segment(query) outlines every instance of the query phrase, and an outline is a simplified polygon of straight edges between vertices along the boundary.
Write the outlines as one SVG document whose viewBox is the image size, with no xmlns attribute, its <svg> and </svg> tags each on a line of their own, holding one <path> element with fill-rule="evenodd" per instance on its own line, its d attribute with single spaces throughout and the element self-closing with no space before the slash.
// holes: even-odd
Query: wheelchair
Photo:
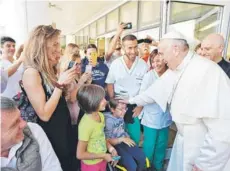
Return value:
<svg viewBox="0 0 230 171">
<path fill-rule="evenodd" d="M 119 163 L 114 167 L 109 163 L 108 162 L 106 171 L 128 171 L 125 167 L 119 164 Z M 146 160 L 146 171 L 151 171 L 151 168 L 150 163 L 147 157 Z"/>
</svg>

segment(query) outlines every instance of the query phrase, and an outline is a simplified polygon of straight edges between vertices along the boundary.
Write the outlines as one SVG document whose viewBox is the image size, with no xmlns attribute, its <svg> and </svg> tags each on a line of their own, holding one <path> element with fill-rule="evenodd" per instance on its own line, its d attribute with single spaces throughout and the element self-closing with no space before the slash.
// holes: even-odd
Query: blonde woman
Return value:
<svg viewBox="0 0 230 171">
<path fill-rule="evenodd" d="M 73 57 L 74 56 L 80 56 L 79 49 L 79 48 L 76 44 L 72 43 L 69 43 L 66 47 L 64 53 L 64 54 L 60 60 L 60 72 L 62 72 L 66 70 L 70 61 L 74 60 Z"/>
<path fill-rule="evenodd" d="M 60 161 L 63 171 L 68 171 L 77 170 L 76 147 L 73 129 L 72 130 L 70 115 L 63 92 L 62 87 L 71 83 L 76 78 L 76 66 L 64 72 L 57 78 L 56 65 L 58 64 L 60 57 L 60 44 L 59 42 L 60 30 L 56 29 L 51 26 L 39 25 L 31 33 L 24 49 L 25 61 L 25 65 L 26 69 L 23 75 L 23 84 L 29 100 L 38 116 L 38 123 L 45 131 Z"/>
</svg>

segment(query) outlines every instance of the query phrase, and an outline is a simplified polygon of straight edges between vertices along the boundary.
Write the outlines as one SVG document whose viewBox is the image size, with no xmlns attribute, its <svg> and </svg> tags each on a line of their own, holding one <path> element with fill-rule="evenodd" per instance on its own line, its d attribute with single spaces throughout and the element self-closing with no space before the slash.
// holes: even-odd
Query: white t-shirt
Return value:
<svg viewBox="0 0 230 171">
<path fill-rule="evenodd" d="M 21 91 L 21 89 L 19 85 L 19 82 L 22 78 L 23 70 L 24 72 L 23 64 L 20 65 L 20 66 L 14 74 L 9 77 L 8 76 L 8 81 L 6 89 L 5 89 L 1 95 L 6 97 L 10 98 L 14 97 L 17 93 Z M 9 68 L 12 64 L 11 62 L 5 59 L 2 59 L 0 62 L 1 63 L 1 67 L 5 70 Z"/>
<path fill-rule="evenodd" d="M 48 139 L 45 133 L 42 128 L 38 125 L 34 123 L 27 123 L 34 137 L 37 141 L 39 145 L 41 159 L 42 165 L 42 170 L 40 171 L 62 171 L 61 166 L 57 157 L 53 149 L 51 144 Z M 4 157 L 1 157 L 1 160 L 0 167 L 8 167 L 15 168 L 16 170 L 16 165 L 17 159 L 15 156 L 16 153 L 18 149 L 22 146 L 22 141 L 11 148 L 9 152 L 8 158 Z"/>
<path fill-rule="evenodd" d="M 6 70 L 3 69 L 5 68 L 1 68 L 1 93 L 4 92 L 7 86 L 8 78 L 8 74 Z"/>
<path fill-rule="evenodd" d="M 114 90 L 115 96 L 117 96 L 129 98 L 136 96 L 139 92 L 141 85 L 142 80 L 144 76 L 148 69 L 146 62 L 138 57 L 137 56 L 130 70 L 129 68 L 128 68 L 124 60 L 123 56 L 117 59 L 111 64 L 109 72 L 106 81 L 107 84 L 114 84 Z"/>
</svg>

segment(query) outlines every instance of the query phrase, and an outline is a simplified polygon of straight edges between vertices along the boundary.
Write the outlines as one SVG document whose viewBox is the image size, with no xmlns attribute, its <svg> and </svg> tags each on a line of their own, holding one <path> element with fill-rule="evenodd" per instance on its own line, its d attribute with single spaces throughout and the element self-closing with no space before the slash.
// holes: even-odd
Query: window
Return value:
<svg viewBox="0 0 230 171">
<path fill-rule="evenodd" d="M 84 43 L 83 30 L 80 30 L 79 35 L 79 45 L 83 45 Z"/>
<path fill-rule="evenodd" d="M 66 36 L 64 35 L 63 34 L 60 38 L 60 44 L 63 49 L 64 49 L 64 48 L 66 45 Z"/>
<path fill-rule="evenodd" d="M 152 26 L 159 27 L 160 21 L 160 12 L 161 8 L 160 1 L 140 1 L 139 21 L 139 29 L 140 29 Z"/>
<path fill-rule="evenodd" d="M 75 43 L 75 35 L 69 34 L 71 35 L 66 35 L 65 40 L 66 38 L 66 44 L 68 45 L 70 43 Z"/>
<path fill-rule="evenodd" d="M 117 8 L 116 10 L 115 10 L 111 12 L 107 15 L 107 23 L 106 27 L 107 25 L 106 29 L 108 29 L 105 31 L 109 32 L 113 31 L 117 29 L 117 26 L 119 22 L 119 15 L 118 11 L 119 12 Z"/>
<path fill-rule="evenodd" d="M 86 27 L 85 27 L 83 31 L 84 39 L 84 44 L 87 44 L 88 43 L 89 31 L 89 26 L 88 26 Z"/>
<path fill-rule="evenodd" d="M 201 40 L 209 34 L 211 33 L 218 32 L 220 28 L 222 15 L 222 7 L 220 6 L 208 5 L 198 4 L 186 3 L 176 2 L 172 2 L 171 4 L 169 25 L 167 29 L 167 31 L 177 30 L 186 36 L 189 42 L 190 47 L 192 43 L 194 46 L 194 36 L 195 38 L 196 39 Z"/>
<path fill-rule="evenodd" d="M 97 21 L 97 35 L 101 35 L 105 33 L 105 17 L 102 18 Z"/>
<path fill-rule="evenodd" d="M 91 39 L 95 39 L 97 35 L 96 32 L 96 22 L 95 22 L 91 24 L 90 27 L 90 37 Z"/>
<path fill-rule="evenodd" d="M 130 22 L 132 23 L 132 28 L 135 29 L 137 28 L 137 17 L 138 11 L 137 6 L 138 8 L 138 2 L 136 1 L 133 1 L 129 2 L 120 7 L 120 21 L 125 23 Z"/>
</svg>

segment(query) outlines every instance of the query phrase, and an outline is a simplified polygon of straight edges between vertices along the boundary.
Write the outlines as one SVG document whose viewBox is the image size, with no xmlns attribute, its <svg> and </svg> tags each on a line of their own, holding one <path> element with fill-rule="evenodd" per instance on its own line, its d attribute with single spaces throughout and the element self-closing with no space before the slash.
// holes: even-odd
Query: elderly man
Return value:
<svg viewBox="0 0 230 171">
<path fill-rule="evenodd" d="M 224 59 L 222 56 L 222 55 L 224 48 L 224 38 L 219 34 L 214 33 L 209 35 L 202 41 L 201 47 L 202 49 L 202 55 L 207 58 L 217 63 L 224 71 L 228 76 L 230 79 L 230 63 L 224 60 Z"/>
<path fill-rule="evenodd" d="M 30 123 L 26 124 L 26 122 L 22 120 L 20 116 L 20 112 L 17 108 L 13 100 L 9 99 L 10 98 L 0 96 L 1 106 L 0 105 L 1 111 L 1 164 L 0 162 L 1 171 L 62 171 L 60 164 L 56 155 L 46 135 L 40 126 L 34 123 Z"/>
<path fill-rule="evenodd" d="M 229 171 L 230 167 L 225 165 L 228 163 L 230 156 L 230 135 L 229 130 L 230 126 L 230 117 L 229 113 L 230 109 L 229 99 L 230 95 L 230 80 L 220 67 L 210 60 L 201 57 L 195 53 L 189 50 L 187 42 L 183 36 L 177 32 L 171 32 L 165 35 L 164 35 L 159 44 L 158 49 L 159 54 L 167 64 L 169 68 L 150 88 L 136 97 L 129 99 L 129 103 L 133 104 L 142 105 L 155 102 L 159 104 L 164 111 L 169 108 L 172 115 L 172 119 L 176 124 L 178 131 L 173 148 L 170 161 L 167 171 Z"/>
</svg>

